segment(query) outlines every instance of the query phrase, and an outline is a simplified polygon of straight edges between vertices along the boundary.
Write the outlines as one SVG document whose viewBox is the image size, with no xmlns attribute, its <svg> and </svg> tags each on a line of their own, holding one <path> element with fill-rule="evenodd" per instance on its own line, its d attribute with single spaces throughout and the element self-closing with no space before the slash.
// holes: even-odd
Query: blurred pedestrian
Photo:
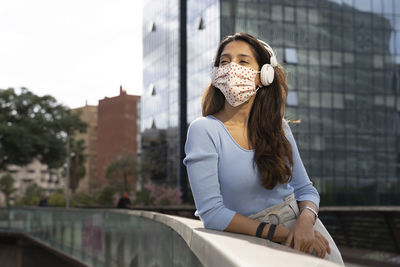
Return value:
<svg viewBox="0 0 400 267">
<path fill-rule="evenodd" d="M 131 207 L 131 202 L 129 198 L 127 193 L 123 193 L 123 194 L 119 201 L 118 200 L 117 208 L 126 209 L 132 208 Z"/>
<path fill-rule="evenodd" d="M 43 194 L 40 196 L 40 200 L 38 204 L 39 207 L 46 207 L 50 206 L 48 204 L 48 200 L 45 194 Z"/>
</svg>

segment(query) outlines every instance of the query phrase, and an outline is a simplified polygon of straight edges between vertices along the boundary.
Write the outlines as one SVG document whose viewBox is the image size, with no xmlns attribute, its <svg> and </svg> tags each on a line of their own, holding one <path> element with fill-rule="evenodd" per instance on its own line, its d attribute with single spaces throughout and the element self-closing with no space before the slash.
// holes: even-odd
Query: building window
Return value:
<svg viewBox="0 0 400 267">
<path fill-rule="evenodd" d="M 298 106 L 298 95 L 297 91 L 289 91 L 287 99 L 287 105 L 290 106 Z"/>
<path fill-rule="evenodd" d="M 287 63 L 296 64 L 297 62 L 297 52 L 295 48 L 285 48 L 284 55 L 284 62 Z"/>
<path fill-rule="evenodd" d="M 288 22 L 293 22 L 294 20 L 294 8 L 289 6 L 285 6 L 284 9 L 284 20 Z"/>
<path fill-rule="evenodd" d="M 148 89 L 149 91 L 151 96 L 153 96 L 157 94 L 156 91 L 155 85 L 152 83 L 151 83 L 148 88 L 150 89 Z"/>
<path fill-rule="evenodd" d="M 205 29 L 205 26 L 203 18 L 200 16 L 198 24 L 198 30 L 202 30 Z"/>
<path fill-rule="evenodd" d="M 154 21 L 150 21 L 148 27 L 148 32 L 155 32 L 156 30 L 156 26 Z"/>
<path fill-rule="evenodd" d="M 394 122 L 395 134 L 398 136 L 400 136 L 400 114 L 399 112 L 395 112 L 393 113 L 394 117 Z"/>
</svg>

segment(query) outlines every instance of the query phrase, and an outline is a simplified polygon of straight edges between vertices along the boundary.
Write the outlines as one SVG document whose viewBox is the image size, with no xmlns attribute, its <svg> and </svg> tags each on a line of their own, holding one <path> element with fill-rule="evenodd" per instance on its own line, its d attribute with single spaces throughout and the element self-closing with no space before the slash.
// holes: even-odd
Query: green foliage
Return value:
<svg viewBox="0 0 400 267">
<path fill-rule="evenodd" d="M 58 191 L 54 191 L 50 196 L 48 200 L 49 205 L 55 207 L 65 207 L 65 203 L 66 203 L 64 192 L 61 190 L 56 190 Z"/>
<path fill-rule="evenodd" d="M 14 192 L 15 190 L 14 185 L 15 181 L 11 174 L 7 173 L 8 174 L 4 174 L 0 179 L 0 190 L 3 194 L 8 195 Z"/>
<path fill-rule="evenodd" d="M 76 131 L 83 132 L 86 130 L 87 124 L 80 120 L 79 114 L 72 114 L 68 108 L 60 104 L 51 95 L 46 95 L 41 97 L 34 94 L 25 88 L 21 88 L 20 94 L 16 93 L 12 87 L 6 90 L 0 89 L 0 170 L 5 170 L 8 164 L 25 165 L 31 162 L 34 158 L 38 158 L 42 162 L 52 169 L 61 167 L 65 161 L 66 153 L 66 139 L 67 135 L 72 136 Z"/>
<path fill-rule="evenodd" d="M 123 153 L 115 158 L 108 166 L 106 172 L 106 177 L 112 185 L 122 186 L 124 192 L 130 192 L 132 182 L 134 181 L 136 177 L 137 159 L 135 154 L 129 153 Z"/>
<path fill-rule="evenodd" d="M 15 191 L 14 184 L 15 181 L 11 174 L 7 173 L 8 174 L 4 174 L 0 179 L 0 191 L 4 194 L 6 199 L 6 203 L 7 207 L 9 206 L 9 202 L 11 194 Z"/>
<path fill-rule="evenodd" d="M 144 205 L 148 206 L 153 204 L 152 198 L 151 200 L 150 195 L 151 192 L 147 189 L 145 188 L 140 191 L 137 191 L 136 194 L 136 199 L 133 204 L 136 205 Z"/>
<path fill-rule="evenodd" d="M 116 187 L 112 186 L 106 186 L 99 192 L 97 196 L 96 201 L 98 205 L 112 206 L 114 205 L 114 201 L 113 197 L 116 192 L 117 194 L 118 189 Z"/>
<path fill-rule="evenodd" d="M 71 143 L 70 141 L 72 155 L 71 159 L 70 172 L 70 189 L 72 190 L 73 194 L 77 188 L 79 184 L 79 181 L 84 177 L 86 173 L 85 164 L 87 157 L 84 153 L 85 147 L 86 149 L 85 144 L 83 139 L 77 140 L 77 141 L 71 138 Z"/>
<path fill-rule="evenodd" d="M 168 150 L 167 139 L 166 141 L 165 133 L 160 132 L 160 136 L 155 140 L 146 141 L 146 134 L 143 135 L 143 146 L 141 163 L 140 170 L 141 174 L 147 178 L 157 183 L 164 181 L 167 174 Z"/>
<path fill-rule="evenodd" d="M 37 184 L 33 183 L 26 189 L 25 193 L 21 198 L 16 201 L 16 205 L 19 206 L 37 206 L 39 202 L 40 198 L 44 193 L 44 190 L 40 187 Z"/>
<path fill-rule="evenodd" d="M 73 196 L 73 202 L 74 206 L 90 206 L 95 205 L 96 201 L 96 199 L 91 195 L 81 192 L 77 193 Z"/>
<path fill-rule="evenodd" d="M 26 205 L 33 206 L 38 206 L 40 199 L 38 196 L 34 196 L 34 197 L 30 199 L 30 202 Z"/>
</svg>

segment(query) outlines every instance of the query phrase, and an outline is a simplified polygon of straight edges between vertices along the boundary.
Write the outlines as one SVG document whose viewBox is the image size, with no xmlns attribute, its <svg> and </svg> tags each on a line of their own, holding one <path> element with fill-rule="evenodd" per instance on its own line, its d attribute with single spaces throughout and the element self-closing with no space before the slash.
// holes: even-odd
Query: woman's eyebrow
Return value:
<svg viewBox="0 0 400 267">
<path fill-rule="evenodd" d="M 239 54 L 239 56 L 246 57 L 252 58 L 251 57 L 250 55 L 243 54 Z"/>
<path fill-rule="evenodd" d="M 221 57 L 226 57 L 231 58 L 231 55 L 229 54 L 223 54 L 219 57 L 223 58 Z"/>
<path fill-rule="evenodd" d="M 237 56 L 244 57 L 252 58 L 250 55 L 244 54 L 240 54 Z M 223 58 L 221 57 L 226 57 L 231 58 L 231 55 L 229 54 L 223 54 L 219 57 Z"/>
</svg>

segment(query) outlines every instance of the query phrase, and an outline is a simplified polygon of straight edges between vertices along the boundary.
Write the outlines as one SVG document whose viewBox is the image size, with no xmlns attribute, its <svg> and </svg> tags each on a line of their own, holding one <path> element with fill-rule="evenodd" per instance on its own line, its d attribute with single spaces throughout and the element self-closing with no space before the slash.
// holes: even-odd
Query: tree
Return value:
<svg viewBox="0 0 400 267">
<path fill-rule="evenodd" d="M 83 192 L 79 192 L 74 195 L 73 198 L 72 202 L 73 202 L 75 206 L 90 206 L 94 205 L 96 200 L 93 194 L 88 194 Z"/>
<path fill-rule="evenodd" d="M 151 204 L 162 206 L 174 205 L 178 205 L 182 204 L 181 197 L 182 194 L 179 187 L 170 187 L 164 184 L 156 184 L 149 180 L 144 186 L 144 188 L 148 190 L 150 194 L 149 195 Z"/>
<path fill-rule="evenodd" d="M 65 201 L 66 203 L 65 196 L 62 189 L 60 189 L 55 191 L 49 196 L 48 202 L 50 206 L 59 207 L 65 207 Z"/>
<path fill-rule="evenodd" d="M 161 182 L 167 179 L 168 150 L 168 144 L 166 138 L 166 133 L 162 130 L 157 130 L 151 129 L 145 131 L 142 136 L 142 142 L 141 169 L 141 174 L 146 177 L 146 180 L 150 179 L 155 182 Z"/>
<path fill-rule="evenodd" d="M 136 180 L 137 175 L 136 171 L 137 167 L 137 158 L 135 154 L 131 153 L 123 153 L 115 158 L 108 166 L 106 172 L 106 177 L 111 183 L 122 184 L 123 191 L 128 192 L 130 191 L 130 184 Z"/>
<path fill-rule="evenodd" d="M 117 189 L 116 187 L 111 185 L 112 186 L 107 186 L 103 188 L 102 189 L 102 190 L 97 193 L 96 201 L 98 205 L 113 206 L 114 204 L 114 196 L 117 191 Z"/>
<path fill-rule="evenodd" d="M 83 139 L 77 140 L 71 139 L 71 150 L 72 158 L 71 156 L 70 178 L 70 188 L 74 194 L 79 184 L 79 181 L 85 176 L 86 172 L 85 164 L 87 156 L 84 153 L 85 147 L 86 149 L 85 144 Z"/>
<path fill-rule="evenodd" d="M 44 189 L 40 187 L 35 183 L 33 183 L 27 187 L 23 196 L 16 201 L 16 205 L 21 206 L 37 206 L 40 200 L 41 196 L 43 196 L 45 191 Z"/>
<path fill-rule="evenodd" d="M 67 137 L 72 135 L 77 131 L 82 132 L 86 131 L 87 124 L 80 119 L 79 114 L 72 114 L 68 108 L 58 103 L 54 97 L 47 95 L 41 97 L 34 94 L 25 88 L 21 88 L 20 94 L 16 93 L 12 87 L 6 90 L 0 89 L 0 170 L 6 170 L 8 164 L 22 165 L 26 165 L 36 158 L 46 165 L 51 169 L 58 168 L 64 164 L 66 155 L 66 145 Z"/>
<path fill-rule="evenodd" d="M 9 202 L 11 194 L 16 190 L 14 187 L 14 183 L 15 181 L 11 174 L 7 173 L 8 174 L 4 174 L 0 179 L 0 190 L 5 196 L 6 202 L 6 206 L 9 207 Z"/>
</svg>

